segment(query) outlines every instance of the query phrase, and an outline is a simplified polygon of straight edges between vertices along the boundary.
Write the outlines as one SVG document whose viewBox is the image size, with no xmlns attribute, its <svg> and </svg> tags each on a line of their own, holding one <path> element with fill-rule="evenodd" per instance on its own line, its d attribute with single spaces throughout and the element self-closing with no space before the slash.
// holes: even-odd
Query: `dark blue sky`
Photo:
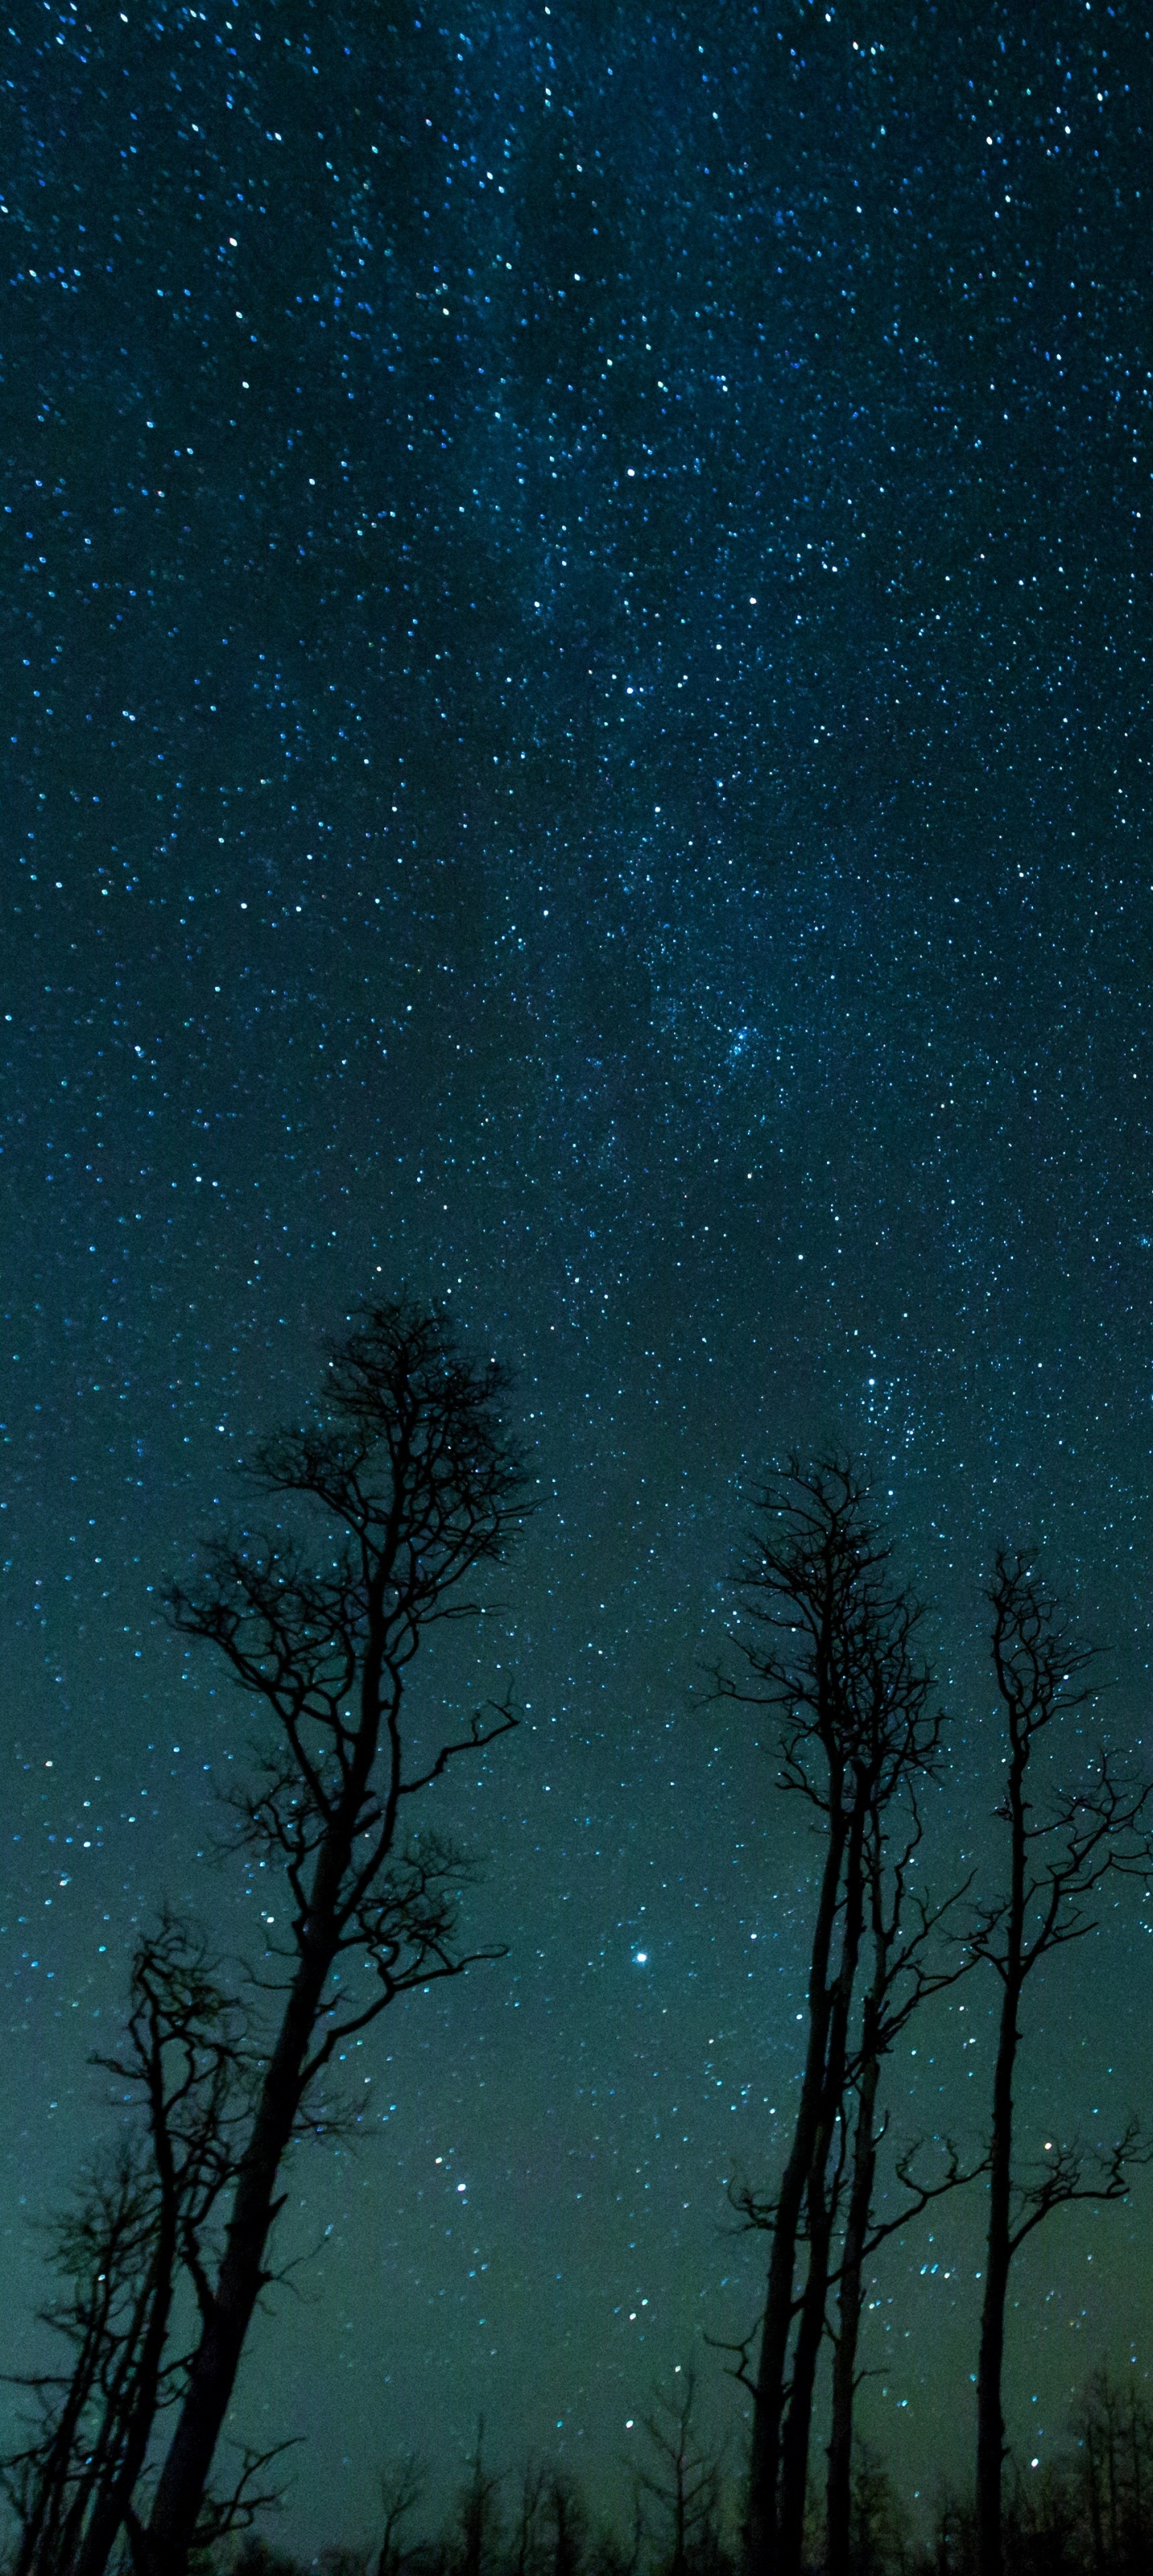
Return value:
<svg viewBox="0 0 1153 2576">
<path fill-rule="evenodd" d="M 770 2174 L 793 2067 L 808 1849 L 754 1746 L 690 1699 L 699 1657 L 716 1650 L 742 1484 L 783 1448 L 839 1437 L 868 1449 L 912 1572 L 936 1609 L 958 1750 L 933 1847 L 985 1856 L 995 1783 L 978 1595 L 994 1540 L 1031 1535 L 1113 1655 L 1112 1731 L 1138 1737 L 1147 1698 L 1152 1212 L 1150 1205 L 1150 39 L 1139 7 L 498 6 L 32 7 L 0 39 L 6 113 L 4 406 L 5 1698 L 8 2276 L 31 2308 L 41 2255 L 27 2228 L 91 2145 L 103 2091 L 83 2061 L 116 2010 L 135 1926 L 165 1888 L 249 1948 L 271 1903 L 235 1863 L 210 1871 L 211 1787 L 244 1752 L 245 1714 L 155 1618 L 162 1582 L 229 1505 L 229 1462 L 307 1391 L 321 1338 L 370 1284 L 438 1294 L 512 1364 L 545 1504 L 490 1623 L 527 1715 L 453 1814 L 487 1863 L 477 1928 L 510 1942 L 508 1964 L 397 2012 L 366 2049 L 375 2135 L 356 2162 L 300 2151 L 299 2229 L 329 2242 L 252 2364 L 237 2424 L 307 2435 L 291 2528 L 312 2539 L 368 2513 L 376 2459 L 435 2426 L 452 2476 L 482 2405 L 501 2457 L 548 2443 L 609 2480 L 654 2379 L 755 2313 L 760 2252 L 727 2233 L 724 2176 Z M 980 2202 L 879 2273 L 867 2411 L 910 2487 L 965 2463 Z M 1149 2370 L 1148 2181 L 1133 2212 L 1053 2229 L 1024 2271 L 1011 2430 L 1061 2433 L 1071 2391 L 1105 2347 Z M 1144 1938 L 1132 1905 L 1047 1993 L 1026 2083 L 1038 2122 L 1122 2118 L 1149 2078 Z M 894 2075 L 894 2127 L 979 2131 L 988 2056 L 950 2015 Z M 739 2412 L 711 2364 L 717 2423 Z"/>
</svg>

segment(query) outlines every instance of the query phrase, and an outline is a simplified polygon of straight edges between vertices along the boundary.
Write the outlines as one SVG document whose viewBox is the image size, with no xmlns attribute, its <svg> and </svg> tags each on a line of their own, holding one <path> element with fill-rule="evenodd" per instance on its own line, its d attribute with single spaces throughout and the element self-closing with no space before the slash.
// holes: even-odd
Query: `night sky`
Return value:
<svg viewBox="0 0 1153 2576">
<path fill-rule="evenodd" d="M 447 1298 L 474 1351 L 507 1359 L 542 1504 L 471 1663 L 428 1666 L 431 1699 L 512 1686 L 525 1720 L 437 1813 L 485 1862 L 469 1920 L 508 1960 L 394 2010 L 364 2045 L 364 2148 L 295 2150 L 287 2241 L 324 2246 L 255 2341 L 234 2418 L 256 2441 L 303 2434 L 284 2537 L 303 2546 L 368 2528 L 378 2462 L 416 2443 L 451 2487 L 482 2407 L 498 2465 L 543 2447 L 610 2492 L 654 2383 L 695 2357 L 737 2460 L 741 2402 L 700 2342 L 752 2324 L 764 2247 L 735 2233 L 725 2178 L 771 2179 L 793 2087 L 812 1849 L 752 1723 L 707 1705 L 746 1487 L 783 1451 L 841 1439 L 867 1454 L 907 1572 L 931 1604 L 955 1761 L 932 1811 L 929 1874 L 992 1858 L 997 1766 L 979 1591 L 997 1540 L 1028 1538 L 1109 1654 L 1108 1729 L 1138 1744 L 1148 1692 L 1153 1219 L 1150 1149 L 1153 42 L 1141 7 L 554 0 L 170 5 L 17 0 L 2 45 L 4 265 L 4 1656 L 4 2300 L 10 2320 L 42 2295 L 42 2216 L 115 2114 L 85 2055 L 114 2029 L 135 1932 L 165 1892 L 251 1957 L 277 1892 L 210 1850 L 251 1719 L 208 1657 L 164 1631 L 162 1587 L 243 1501 L 233 1469 L 257 1433 L 303 1407 L 328 1334 L 369 1289 Z M 878 2265 L 862 2415 L 910 2493 L 968 2469 L 982 2202 L 973 2192 Z M 1153 2176 L 1127 2211 L 1053 2221 L 1019 2266 L 1007 2409 L 1018 2458 L 1060 2442 L 1073 2391 L 1102 2354 L 1153 2377 Z M 1153 2080 L 1140 1889 L 1039 1987 L 1022 2080 L 1022 2129 L 1112 2134 Z M 889 2074 L 894 2136 L 982 2133 L 995 1993 L 986 1979 L 920 2031 Z"/>
</svg>

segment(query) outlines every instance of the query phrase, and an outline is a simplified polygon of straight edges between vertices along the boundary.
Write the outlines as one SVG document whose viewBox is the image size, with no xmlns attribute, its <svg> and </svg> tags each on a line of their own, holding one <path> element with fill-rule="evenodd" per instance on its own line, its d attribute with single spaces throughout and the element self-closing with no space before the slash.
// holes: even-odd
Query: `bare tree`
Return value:
<svg viewBox="0 0 1153 2576">
<path fill-rule="evenodd" d="M 1104 2366 L 1094 2372 L 1076 2410 L 1073 2427 L 1077 2442 L 1075 2485 L 1083 2535 L 1081 2564 L 1088 2562 L 1094 2576 L 1117 2576 L 1148 2567 L 1153 2549 L 1153 2414 L 1132 2381 L 1118 2382 Z"/>
<path fill-rule="evenodd" d="M 331 2544 L 322 2550 L 319 2563 L 324 2576 L 403 2576 L 403 2571 L 428 2561 L 428 2550 L 404 2545 L 402 2530 L 425 2493 L 428 2474 L 425 2464 L 414 2451 L 401 2455 L 380 2477 L 382 2528 L 379 2544 Z M 439 2572 L 442 2559 L 435 2561 Z"/>
<path fill-rule="evenodd" d="M 658 2394 L 642 2423 L 650 2448 L 650 2462 L 635 2474 L 642 2510 L 655 2508 L 655 2564 L 662 2576 L 695 2576 L 716 2567 L 720 2557 L 719 2521 L 721 2498 L 721 2465 L 718 2456 L 702 2448 L 694 2427 L 697 2391 L 694 2371 L 687 2369 L 680 2376 L 679 2385 L 672 2394 Z"/>
<path fill-rule="evenodd" d="M 400 2576 L 405 2563 L 405 2551 L 401 2538 L 403 2528 L 423 2498 L 427 2484 L 427 2469 L 417 2453 L 409 2452 L 382 2474 L 380 2482 L 382 2530 L 379 2548 L 376 2553 L 372 2576 Z"/>
<path fill-rule="evenodd" d="M 839 1969 L 834 1960 L 834 1943 L 843 1902 L 843 1875 L 853 1819 L 849 1776 L 860 1599 L 875 1591 L 883 1576 L 884 1554 L 863 1521 L 864 1487 L 846 1466 L 823 1461 L 807 1476 L 794 1460 L 783 1484 L 765 1489 L 739 1585 L 753 1633 L 735 1635 L 749 1674 L 745 1687 L 718 1673 L 718 1688 L 725 1698 L 783 1710 L 782 1785 L 804 1796 L 823 1819 L 824 1849 L 810 1948 L 806 2052 L 792 2141 L 776 2197 L 754 2213 L 772 2238 L 757 2368 L 748 2375 L 753 2411 L 745 2533 L 748 2576 L 761 2576 L 775 2565 L 779 2534 L 781 2444 L 790 2339 L 797 2311 L 796 2274 L 807 2190 L 814 2163 L 832 2140 L 825 2141 L 830 2037 L 838 1984 L 856 1972 L 852 1946 L 860 1927 L 844 1925 Z"/>
<path fill-rule="evenodd" d="M 469 2479 L 460 2491 L 457 2503 L 456 2526 L 450 2545 L 450 2563 L 456 2576 L 487 2576 L 497 2561 L 502 2534 L 499 2503 L 500 2475 L 487 2470 L 484 2455 L 484 2416 L 478 2418 L 475 2448 L 469 2462 Z"/>
<path fill-rule="evenodd" d="M 506 1379 L 497 1366 L 470 1364 L 441 1315 L 396 1302 L 367 1308 L 348 1337 L 331 1351 L 322 1401 L 312 1422 L 268 1441 L 253 1467 L 253 1484 L 279 1505 L 311 1505 L 320 1523 L 310 1550 L 283 1531 L 214 1546 L 203 1586 L 172 1594 L 175 1627 L 214 1646 L 264 1712 L 268 1730 L 245 1824 L 251 1843 L 286 1875 L 292 1915 L 278 2028 L 267 2056 L 234 2192 L 222 2262 L 204 2300 L 203 2326 L 173 2436 L 158 2481 L 143 2554 L 151 2576 L 184 2576 L 218 2437 L 267 2272 L 268 2239 L 283 2198 L 281 2164 L 305 2108 L 338 2050 L 404 1992 L 462 1972 L 472 1961 L 455 1946 L 460 1858 L 436 1836 L 407 1833 L 412 1799 L 441 1778 L 455 1755 L 476 1753 L 515 1724 L 509 1706 L 476 1715 L 460 1734 L 439 1742 L 419 1730 L 414 1749 L 407 1694 L 414 1657 L 433 1627 L 480 1615 L 468 1586 L 476 1571 L 500 1558 L 530 1508 L 526 1473 L 498 1423 Z"/>
<path fill-rule="evenodd" d="M 917 2177 L 918 2148 L 907 2148 L 897 2161 L 896 2176 L 907 2197 L 897 2211 L 879 2222 L 873 2216 L 878 2154 L 885 2123 L 878 2107 L 884 2061 L 921 2006 L 965 1978 L 977 1961 L 970 1950 L 959 1959 L 939 1951 L 939 1935 L 970 1892 L 972 1874 L 934 1905 L 910 1884 L 923 1833 L 916 1769 L 908 1770 L 899 1801 L 870 1813 L 865 1838 L 865 1870 L 871 1967 L 862 2000 L 861 2023 L 844 2120 L 852 2122 L 852 2148 L 845 2139 L 846 2213 L 839 2262 L 831 2280 L 836 2289 L 836 2320 L 832 2327 L 831 2417 L 826 2490 L 825 2576 L 847 2576 L 855 2554 L 852 2537 L 854 2508 L 853 2432 L 865 2266 L 890 2235 L 912 2223 L 934 2201 L 976 2177 L 985 2160 L 964 2169 L 948 2141 L 944 2172 L 931 2182 Z"/>
<path fill-rule="evenodd" d="M 65 2338 L 73 2353 L 70 2368 L 21 2375 L 16 2382 L 35 2398 L 39 2421 L 35 2434 L 3 2462 L 3 2484 L 20 2526 L 12 2576 L 49 2576 L 70 2563 L 74 2537 L 83 2533 L 91 2489 L 120 2427 L 115 2385 L 125 2361 L 130 2373 L 140 2339 L 140 2288 L 150 2269 L 154 2232 L 154 2211 L 147 2164 L 135 2141 L 88 2178 L 77 2204 L 53 2229 L 49 2263 L 65 2285 L 63 2298 L 41 2311 L 42 2322 Z"/>
<path fill-rule="evenodd" d="M 1078 2200 L 1123 2199 L 1141 2149 L 1134 2123 L 1102 2157 L 1062 2141 L 1046 2147 L 1044 2164 L 1032 2176 L 1020 2173 L 1014 2154 L 1014 2088 L 1024 1988 L 1043 1960 L 1096 1928 L 1090 1900 L 1106 1875 L 1149 1860 L 1144 1817 L 1150 1790 L 1125 1779 L 1112 1752 L 1104 1748 L 1086 1766 L 1082 1780 L 1038 1805 L 1029 1773 L 1043 1739 L 1063 1713 L 1081 1707 L 1095 1695 L 1085 1678 L 1096 1652 L 1075 1634 L 1059 1603 L 1048 1595 L 1025 1555 L 1001 1551 L 988 1597 L 993 1612 L 992 1656 L 1007 1738 L 1005 1793 L 996 1813 L 1008 1832 L 1008 1885 L 1004 1895 L 982 1911 L 971 1939 L 974 1952 L 992 1966 L 1002 1986 L 989 2147 L 989 2214 L 978 2371 L 976 2504 L 978 2576 L 1002 2576 L 1004 2427 L 1002 2389 L 1006 2301 L 1011 2264 L 1022 2243 L 1057 2208 Z"/>
<path fill-rule="evenodd" d="M 833 2270 L 832 2248 L 848 2150 L 849 2098 L 856 2087 L 857 2115 L 847 2194 L 848 2222 L 840 2272 L 843 2369 L 834 2375 L 832 2478 L 836 2542 L 841 2442 L 850 2437 L 864 2229 L 875 2169 L 874 2127 L 881 2059 L 896 2036 L 883 2007 L 896 2016 L 900 1951 L 895 1930 L 885 1939 L 885 1881 L 891 1840 L 897 1837 L 895 1876 L 901 1889 L 919 1836 L 915 1795 L 921 1778 L 936 1771 L 944 1720 L 931 1704 L 933 1677 L 916 1650 L 922 1611 L 910 1594 L 877 1586 L 859 1608 L 846 1792 L 850 1807 L 841 1903 L 841 1954 L 830 2024 L 821 2121 L 807 2187 L 808 2256 L 782 2441 L 778 2557 L 785 2570 L 798 2571 L 804 2555 L 813 2395 Z M 868 1933 L 871 1904 L 874 1942 L 873 1974 L 863 1997 L 863 2028 L 855 2050 L 849 2033 L 854 1991 Z M 912 2012 L 928 1976 L 914 1938 L 905 1998 Z"/>
<path fill-rule="evenodd" d="M 932 1678 L 918 1655 L 919 1606 L 891 1577 L 891 1550 L 866 1518 L 867 1489 L 850 1462 L 832 1458 L 804 1473 L 794 1460 L 785 1479 L 762 1494 L 748 1559 L 738 1580 L 744 1615 L 733 1637 L 747 1665 L 743 1687 L 722 1673 L 717 1683 L 723 1698 L 783 1712 L 781 1786 L 802 1795 L 821 1820 L 823 1852 L 810 1947 L 806 2054 L 791 2147 L 772 2202 L 746 2201 L 746 2214 L 771 2233 L 771 2252 L 757 2368 L 740 2367 L 754 2399 L 744 2559 L 750 2576 L 772 2569 L 794 2576 L 802 2560 L 814 2380 L 826 2321 L 838 2161 L 851 2059 L 852 2012 L 866 1918 L 869 1837 L 914 1776 L 934 1769 L 943 1721 L 930 1705 Z M 807 2257 L 802 2287 L 796 2283 L 802 2245 Z"/>
<path fill-rule="evenodd" d="M 118 2541 L 131 2524 L 132 2505 L 158 2414 L 178 2394 L 187 2356 L 171 2350 L 174 2304 L 182 2277 L 199 2293 L 204 2281 L 210 2222 L 233 2171 L 244 2056 L 241 2018 L 222 1990 L 201 1938 L 167 1912 L 134 1957 L 125 2038 L 116 2053 L 95 2058 L 127 2088 L 122 2099 L 144 2119 L 145 2132 L 89 2177 L 76 2206 L 55 2229 L 51 2262 L 68 2286 L 64 2302 L 45 2311 L 46 2321 L 72 2346 L 72 2368 L 27 2379 L 41 2410 L 40 2433 L 6 2465 L 6 2483 L 18 2506 L 22 2528 L 14 2576 L 101 2576 Z"/>
</svg>

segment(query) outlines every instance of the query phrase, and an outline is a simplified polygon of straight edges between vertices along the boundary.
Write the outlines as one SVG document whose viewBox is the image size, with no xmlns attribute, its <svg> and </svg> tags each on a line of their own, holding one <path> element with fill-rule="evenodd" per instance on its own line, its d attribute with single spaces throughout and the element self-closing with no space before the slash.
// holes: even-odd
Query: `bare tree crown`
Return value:
<svg viewBox="0 0 1153 2576">
<path fill-rule="evenodd" d="M 249 1474 L 259 1492 L 311 1502 L 322 1518 L 323 1545 L 308 1547 L 284 1532 L 211 1544 L 202 1586 L 172 1590 L 169 1611 L 178 1630 L 210 1640 L 224 1655 L 240 1685 L 263 1702 L 275 1725 L 259 1749 L 257 1777 L 236 1803 L 246 1837 L 286 1869 L 295 1905 L 294 1944 L 306 1947 L 323 1899 L 332 1958 L 353 1949 L 376 1971 L 379 1989 L 370 2009 L 329 2027 L 322 2054 L 403 1987 L 437 1974 L 454 1973 L 455 1884 L 468 1874 L 455 1851 L 430 1832 L 408 1843 L 398 1836 L 407 1801 L 441 1775 L 456 1754 L 482 1748 L 515 1722 L 508 1706 L 476 1714 L 458 1736 L 406 1759 L 402 1723 L 406 1676 L 422 1638 L 436 1622 L 478 1617 L 468 1577 L 498 1559 L 533 1507 L 525 1467 L 500 1427 L 499 1405 L 509 1382 L 500 1367 L 463 1357 L 454 1329 L 441 1314 L 396 1301 L 365 1308 L 351 1334 L 330 1348 L 322 1399 L 310 1423 L 276 1434 L 259 1448 Z M 316 1869 L 321 1851 L 344 1854 L 334 1884 Z"/>
<path fill-rule="evenodd" d="M 782 1711 L 782 1786 L 801 1791 L 814 1805 L 847 1810 L 865 1803 L 883 1811 L 899 1781 L 935 1769 L 944 1720 L 928 1705 L 933 1681 L 916 1648 L 923 1612 L 912 1594 L 893 1580 L 891 1547 L 867 1517 L 868 1484 L 852 1459 L 832 1454 L 806 1469 L 794 1457 L 785 1474 L 755 1496 L 755 1522 L 735 1580 L 744 1621 L 731 1632 L 749 1675 L 743 1688 L 722 1672 L 717 1678 L 721 1696 Z"/>
<path fill-rule="evenodd" d="M 474 1617 L 479 1606 L 458 1589 L 479 1564 L 497 1559 L 532 1508 L 524 1464 L 500 1431 L 498 1405 L 508 1381 L 496 1363 L 476 1367 L 461 1356 L 452 1329 L 441 1317 L 398 1302 L 366 1309 L 357 1329 L 330 1351 L 323 1405 L 309 1424 L 277 1433 L 259 1448 L 249 1473 L 255 1488 L 273 1496 L 298 1496 L 318 1506 L 337 1531 L 335 1554 L 323 1568 L 282 1535 L 209 1546 L 207 1584 L 196 1592 L 174 1587 L 169 1602 L 176 1627 L 209 1638 L 225 1652 L 241 1685 L 265 1698 L 292 1731 L 305 1719 L 341 1738 L 340 1711 L 359 1681 L 370 1686 L 411 1660 L 423 1631 L 436 1619 Z"/>
</svg>

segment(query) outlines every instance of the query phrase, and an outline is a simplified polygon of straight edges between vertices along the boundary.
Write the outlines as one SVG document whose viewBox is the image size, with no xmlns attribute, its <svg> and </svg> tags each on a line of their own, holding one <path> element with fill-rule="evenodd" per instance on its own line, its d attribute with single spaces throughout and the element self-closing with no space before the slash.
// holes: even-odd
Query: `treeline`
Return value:
<svg viewBox="0 0 1153 2576">
<path fill-rule="evenodd" d="M 897 2565 L 899 2516 L 855 2426 L 867 2279 L 882 2246 L 947 2195 L 979 2182 L 986 2199 L 972 2515 L 949 2509 L 933 2564 L 944 2575 L 1003 2576 L 1007 2531 L 1017 2558 L 1085 2530 L 1077 2472 L 1011 2487 L 1002 2402 L 1009 2277 L 1023 2243 L 1071 2202 L 1122 2200 L 1146 2151 L 1137 2123 L 1089 2144 L 1054 2126 L 1039 2159 L 1021 2152 L 1014 2095 L 1033 1979 L 1094 1928 L 1104 1883 L 1149 1878 L 1148 1787 L 1085 1731 L 1094 1657 L 1025 1551 L 999 1552 L 986 1591 L 993 1686 L 984 1734 L 999 1793 L 980 1869 L 931 1888 L 931 1807 L 949 1784 L 950 1732 L 925 1647 L 926 1619 L 852 1460 L 832 1455 L 789 1470 L 754 1493 L 715 1695 L 763 1749 L 782 1795 L 802 1802 L 813 1860 L 801 2077 L 781 2167 L 736 2195 L 746 2225 L 766 2239 L 765 2297 L 728 2361 L 748 2400 L 749 2446 L 733 2528 L 724 2523 L 719 2468 L 695 2450 L 690 2386 L 651 2416 L 632 2552 L 591 2530 L 575 2487 L 542 2472 L 513 2525 L 477 2450 L 470 2559 L 450 2537 L 393 2560 L 413 2498 L 392 2499 L 377 2576 L 488 2576 L 627 2576 L 640 2567 L 707 2576 L 738 2555 L 744 2576 L 855 2576 L 883 2546 Z M 168 1914 L 137 1945 L 122 2045 L 102 2060 L 132 2117 L 117 2151 L 85 2175 L 49 2249 L 57 2286 L 44 2314 L 62 2358 L 25 2382 L 33 2417 L 2 2473 L 17 2525 L 12 2576 L 187 2576 L 252 2533 L 280 2485 L 276 2449 L 244 2454 L 230 2485 L 213 2483 L 220 2436 L 258 2304 L 276 2278 L 275 2233 L 288 2148 L 356 2120 L 339 2087 L 345 2052 L 397 1998 L 500 1954 L 463 1948 L 457 1919 L 471 1861 L 421 1822 L 420 1800 L 459 1758 L 488 1748 L 517 1724 L 505 1699 L 446 1736 L 411 1691 L 421 1646 L 441 1622 L 480 1617 L 475 1581 L 501 1559 L 535 1505 L 529 1473 L 501 1421 L 507 1381 L 495 1363 L 474 1364 L 441 1314 L 395 1303 L 370 1307 L 330 1353 L 320 1401 L 302 1426 L 273 1435 L 248 1469 L 274 1527 L 208 1544 L 197 1583 L 171 1592 L 171 1622 L 222 1658 L 263 1721 L 253 1775 L 234 1804 L 238 1846 L 280 1879 L 275 1950 L 246 1981 L 227 1978 L 190 1925 Z M 920 2015 L 972 1978 L 994 1983 L 997 2031 L 985 2124 L 971 2150 L 901 2136 L 887 2095 L 891 2056 Z M 1124 2477 L 1121 2433 L 1107 2450 L 1114 2493 L 1135 2494 L 1145 2439 L 1130 2408 Z M 1145 2527 L 1142 2500 L 1101 2523 L 1113 2553 Z M 653 2532 L 673 2493 L 672 2560 Z"/>
<path fill-rule="evenodd" d="M 198 2576 L 289 2576 L 484 2576 L 740 2576 L 742 2482 L 725 2482 L 722 2459 L 699 2444 L 693 2431 L 693 2386 L 687 2373 L 638 2427 L 647 2454 L 632 2474 L 632 2509 L 625 2529 L 598 2520 L 571 2471 L 533 2461 L 517 2474 L 495 2474 L 479 2444 L 443 2526 L 431 2536 L 418 2529 L 425 2473 L 411 2458 L 382 2480 L 376 2530 L 364 2544 L 326 2547 L 305 2563 L 254 2534 L 219 2563 L 204 2562 Z M 1148 2576 L 1153 2564 L 1153 2412 L 1139 2389 L 1100 2368 L 1071 2414 L 1065 2446 L 1043 2468 L 1018 2470 L 1007 2487 L 1004 2540 L 1016 2576 Z M 975 2576 L 978 2542 L 973 2506 L 942 2489 L 923 2533 L 913 2536 L 905 2506 L 880 2458 L 863 2443 L 854 2458 L 850 2489 L 850 2565 L 853 2576 Z M 806 2565 L 820 2570 L 827 2555 L 818 2496 L 812 2492 L 807 2523 Z"/>
</svg>

